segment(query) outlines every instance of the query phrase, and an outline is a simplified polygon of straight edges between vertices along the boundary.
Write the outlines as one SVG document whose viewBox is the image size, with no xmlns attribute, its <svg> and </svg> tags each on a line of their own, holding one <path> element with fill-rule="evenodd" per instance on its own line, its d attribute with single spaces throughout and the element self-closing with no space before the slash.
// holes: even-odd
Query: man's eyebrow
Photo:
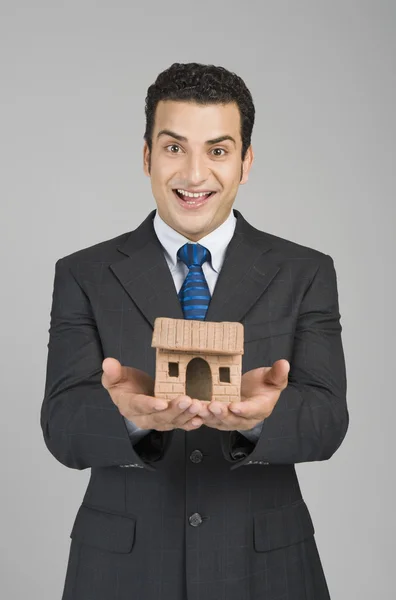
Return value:
<svg viewBox="0 0 396 600">
<path fill-rule="evenodd" d="M 162 135 L 168 135 L 182 142 L 188 142 L 187 138 L 172 131 L 167 129 L 164 129 L 159 131 L 157 135 L 157 139 Z M 219 143 L 223 141 L 229 140 L 233 142 L 236 147 L 236 142 L 234 138 L 230 135 L 224 135 L 217 138 L 205 141 L 205 145 L 211 145 Z"/>
<path fill-rule="evenodd" d="M 233 142 L 236 147 L 236 142 L 234 138 L 230 135 L 224 135 L 222 136 L 218 136 L 220 137 L 211 140 L 207 140 L 205 143 L 208 145 L 211 145 L 223 142 L 224 141 L 229 140 Z"/>
</svg>

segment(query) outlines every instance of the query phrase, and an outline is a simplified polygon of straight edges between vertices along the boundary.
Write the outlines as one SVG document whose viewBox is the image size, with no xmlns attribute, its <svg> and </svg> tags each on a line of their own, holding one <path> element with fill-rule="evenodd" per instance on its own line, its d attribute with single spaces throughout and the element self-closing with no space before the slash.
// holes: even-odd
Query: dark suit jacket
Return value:
<svg viewBox="0 0 396 600">
<path fill-rule="evenodd" d="M 133 446 L 122 416 L 101 383 L 103 358 L 115 357 L 123 364 L 141 369 L 155 377 L 155 349 L 150 347 L 155 317 L 183 318 L 174 283 L 152 225 L 154 210 L 136 230 L 64 257 L 56 262 L 45 391 L 41 414 L 41 424 L 46 445 L 58 461 L 73 469 L 91 468 L 91 477 L 71 532 L 71 546 L 62 600 L 327 600 L 329 595 L 315 541 L 313 524 L 298 483 L 294 463 L 328 460 L 341 444 L 348 427 L 345 362 L 343 354 L 336 274 L 331 256 L 255 229 L 234 209 L 238 221 L 205 318 L 210 321 L 238 321 L 244 324 L 245 340 L 242 371 L 270 365 L 282 357 L 290 361 L 289 383 L 264 426 L 256 446 L 238 432 L 225 432 L 203 426 L 195 431 L 152 432 Z"/>
</svg>

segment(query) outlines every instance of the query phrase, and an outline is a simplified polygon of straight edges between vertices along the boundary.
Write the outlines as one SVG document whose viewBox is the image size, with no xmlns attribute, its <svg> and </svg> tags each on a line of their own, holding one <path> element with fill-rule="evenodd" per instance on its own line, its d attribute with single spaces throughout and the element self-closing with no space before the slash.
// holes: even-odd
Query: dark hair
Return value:
<svg viewBox="0 0 396 600">
<path fill-rule="evenodd" d="M 239 109 L 241 119 L 242 161 L 250 144 L 255 115 L 255 110 L 251 94 L 241 77 L 221 67 L 196 63 L 175 63 L 159 74 L 156 80 L 148 89 L 145 103 L 146 127 L 144 138 L 147 143 L 150 153 L 152 149 L 152 136 L 156 107 L 160 100 L 171 100 L 193 102 L 204 105 L 211 104 L 222 104 L 235 102 Z"/>
</svg>

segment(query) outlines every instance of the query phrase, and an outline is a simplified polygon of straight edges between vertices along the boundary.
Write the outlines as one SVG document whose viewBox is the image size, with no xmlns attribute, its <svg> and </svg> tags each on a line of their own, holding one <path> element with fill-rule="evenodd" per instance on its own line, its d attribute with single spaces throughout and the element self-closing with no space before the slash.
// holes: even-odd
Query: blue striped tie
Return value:
<svg viewBox="0 0 396 600">
<path fill-rule="evenodd" d="M 204 320 L 210 301 L 211 297 L 207 282 L 202 269 L 202 264 L 211 258 L 209 250 L 200 244 L 187 243 L 178 250 L 177 255 L 180 259 L 189 269 L 189 270 L 178 295 L 180 301 L 185 319 Z"/>
</svg>

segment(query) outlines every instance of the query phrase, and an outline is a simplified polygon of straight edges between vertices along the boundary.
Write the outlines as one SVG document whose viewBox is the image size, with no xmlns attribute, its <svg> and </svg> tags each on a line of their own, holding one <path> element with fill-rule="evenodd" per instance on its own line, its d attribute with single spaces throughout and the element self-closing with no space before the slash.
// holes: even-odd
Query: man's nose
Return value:
<svg viewBox="0 0 396 600">
<path fill-rule="evenodd" d="M 195 154 L 187 157 L 185 165 L 183 172 L 185 179 L 189 182 L 190 186 L 197 186 L 201 184 L 207 179 L 209 173 L 209 169 L 204 157 L 201 155 Z"/>
</svg>

